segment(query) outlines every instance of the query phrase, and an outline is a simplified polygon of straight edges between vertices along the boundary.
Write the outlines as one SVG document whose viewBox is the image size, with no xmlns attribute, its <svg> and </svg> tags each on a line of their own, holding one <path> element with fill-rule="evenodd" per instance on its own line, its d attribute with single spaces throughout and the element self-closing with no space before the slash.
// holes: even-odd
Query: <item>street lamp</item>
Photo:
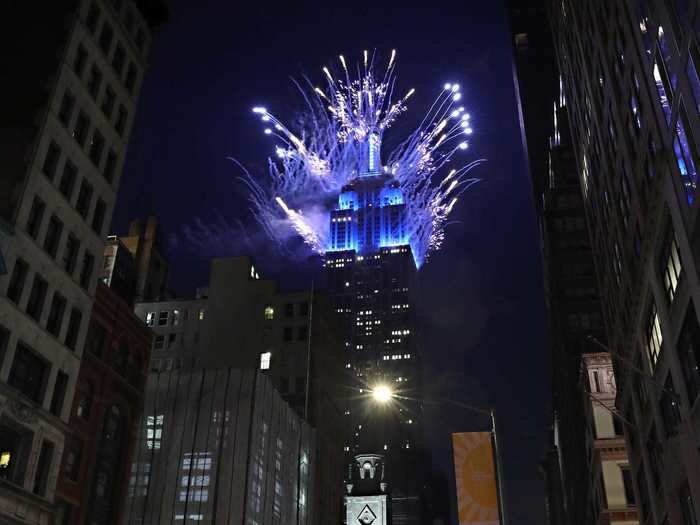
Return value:
<svg viewBox="0 0 700 525">
<path fill-rule="evenodd" d="M 379 384 L 374 387 L 371 392 L 373 399 L 381 404 L 385 404 L 391 400 L 394 396 L 393 389 L 389 386 L 385 384 Z"/>
<path fill-rule="evenodd" d="M 506 525 L 506 520 L 504 494 L 502 483 L 503 479 L 501 464 L 501 457 L 497 432 L 495 411 L 494 408 L 485 408 L 472 406 L 447 398 L 438 398 L 430 401 L 447 404 L 466 410 L 489 416 L 491 424 L 491 433 L 493 441 L 496 467 L 498 504 L 501 524 Z M 397 395 L 390 385 L 380 383 L 373 387 L 370 392 L 372 399 L 379 404 L 385 404 L 395 397 L 403 397 Z"/>
</svg>

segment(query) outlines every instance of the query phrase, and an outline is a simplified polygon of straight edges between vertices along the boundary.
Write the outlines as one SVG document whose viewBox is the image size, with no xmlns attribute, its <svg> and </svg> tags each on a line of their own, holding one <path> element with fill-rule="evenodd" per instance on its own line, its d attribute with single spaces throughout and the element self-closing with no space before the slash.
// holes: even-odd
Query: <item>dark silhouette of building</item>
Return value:
<svg viewBox="0 0 700 525">
<path fill-rule="evenodd" d="M 91 313 L 97 292 L 105 234 L 110 222 L 151 45 L 152 32 L 166 15 L 163 2 L 156 0 L 109 2 L 105 0 L 75 0 L 43 3 L 19 2 L 3 5 L 3 28 L 0 39 L 3 49 L 3 69 L 7 72 L 0 88 L 0 157 L 3 163 L 0 178 L 0 242 L 8 272 L 0 272 L 0 456 L 0 522 L 48 524 L 53 518 L 56 481 L 63 451 Z"/>
<path fill-rule="evenodd" d="M 515 81 L 521 115 L 522 133 L 530 171 L 534 201 L 541 238 L 550 351 L 552 362 L 552 432 L 542 467 L 547 497 L 547 511 L 550 524 L 614 522 L 621 511 L 633 523 L 637 518 L 630 502 L 620 497 L 628 466 L 624 447 L 619 436 L 596 433 L 608 418 L 596 413 L 603 407 L 589 396 L 588 381 L 581 381 L 584 356 L 604 349 L 605 333 L 602 308 L 592 248 L 587 228 L 583 194 L 569 127 L 569 115 L 565 95 L 560 84 L 555 52 L 544 1 L 530 0 L 511 0 L 510 7 L 515 67 Z M 614 425 L 612 429 L 621 431 L 621 425 Z M 599 418 L 589 417 L 592 410 Z"/>
<path fill-rule="evenodd" d="M 393 479 L 392 508 L 394 525 L 419 522 L 422 518 L 425 486 L 429 465 L 423 450 L 422 435 L 422 392 L 420 356 L 415 318 L 416 266 L 404 217 L 403 196 L 392 176 L 380 173 L 380 138 L 371 133 L 367 143 L 366 170 L 343 188 L 339 196 L 337 209 L 331 212 L 330 247 L 325 260 L 327 282 L 334 308 L 342 322 L 349 390 L 347 394 L 345 454 L 348 459 L 359 453 L 380 453 L 387 458 L 386 467 Z M 386 404 L 373 403 L 371 392 L 379 385 L 389 386 L 398 397 Z"/>
<path fill-rule="evenodd" d="M 168 271 L 168 264 L 164 256 L 157 217 L 149 216 L 145 221 L 141 219 L 135 219 L 130 222 L 128 235 L 117 238 L 128 250 L 133 256 L 137 271 L 136 281 L 134 294 L 137 301 L 142 302 L 162 300 L 165 295 Z"/>
</svg>

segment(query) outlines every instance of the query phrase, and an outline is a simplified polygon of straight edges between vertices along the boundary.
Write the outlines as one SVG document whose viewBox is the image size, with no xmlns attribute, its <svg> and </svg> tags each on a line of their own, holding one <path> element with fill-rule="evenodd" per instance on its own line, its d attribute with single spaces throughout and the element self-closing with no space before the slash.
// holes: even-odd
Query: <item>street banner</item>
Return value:
<svg viewBox="0 0 700 525">
<path fill-rule="evenodd" d="M 498 506 L 497 484 L 491 436 L 490 432 L 452 433 L 457 500 L 458 506 L 459 525 L 500 525 Z"/>
</svg>

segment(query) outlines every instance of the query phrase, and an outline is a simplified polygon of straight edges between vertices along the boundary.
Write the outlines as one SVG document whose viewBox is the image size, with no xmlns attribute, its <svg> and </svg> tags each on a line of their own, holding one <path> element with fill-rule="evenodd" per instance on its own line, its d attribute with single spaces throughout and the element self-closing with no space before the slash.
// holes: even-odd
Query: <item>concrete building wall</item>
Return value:
<svg viewBox="0 0 700 525">
<path fill-rule="evenodd" d="M 138 454 L 132 468 L 126 523 L 136 525 L 195 521 L 199 523 L 245 523 L 261 525 L 289 523 L 314 524 L 309 502 L 313 501 L 315 453 L 315 433 L 281 398 L 265 376 L 255 371 L 220 369 L 183 373 L 175 371 L 152 374 L 148 379 L 145 418 L 137 448 Z"/>
</svg>

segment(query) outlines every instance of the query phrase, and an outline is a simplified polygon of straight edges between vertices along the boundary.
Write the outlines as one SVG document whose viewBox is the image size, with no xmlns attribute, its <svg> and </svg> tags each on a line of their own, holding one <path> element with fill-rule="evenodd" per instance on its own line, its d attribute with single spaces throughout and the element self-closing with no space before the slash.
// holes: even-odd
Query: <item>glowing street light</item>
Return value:
<svg viewBox="0 0 700 525">
<path fill-rule="evenodd" d="M 392 399 L 394 395 L 394 393 L 390 386 L 382 384 L 375 386 L 372 390 L 372 396 L 374 400 L 382 404 L 386 403 Z"/>
</svg>

